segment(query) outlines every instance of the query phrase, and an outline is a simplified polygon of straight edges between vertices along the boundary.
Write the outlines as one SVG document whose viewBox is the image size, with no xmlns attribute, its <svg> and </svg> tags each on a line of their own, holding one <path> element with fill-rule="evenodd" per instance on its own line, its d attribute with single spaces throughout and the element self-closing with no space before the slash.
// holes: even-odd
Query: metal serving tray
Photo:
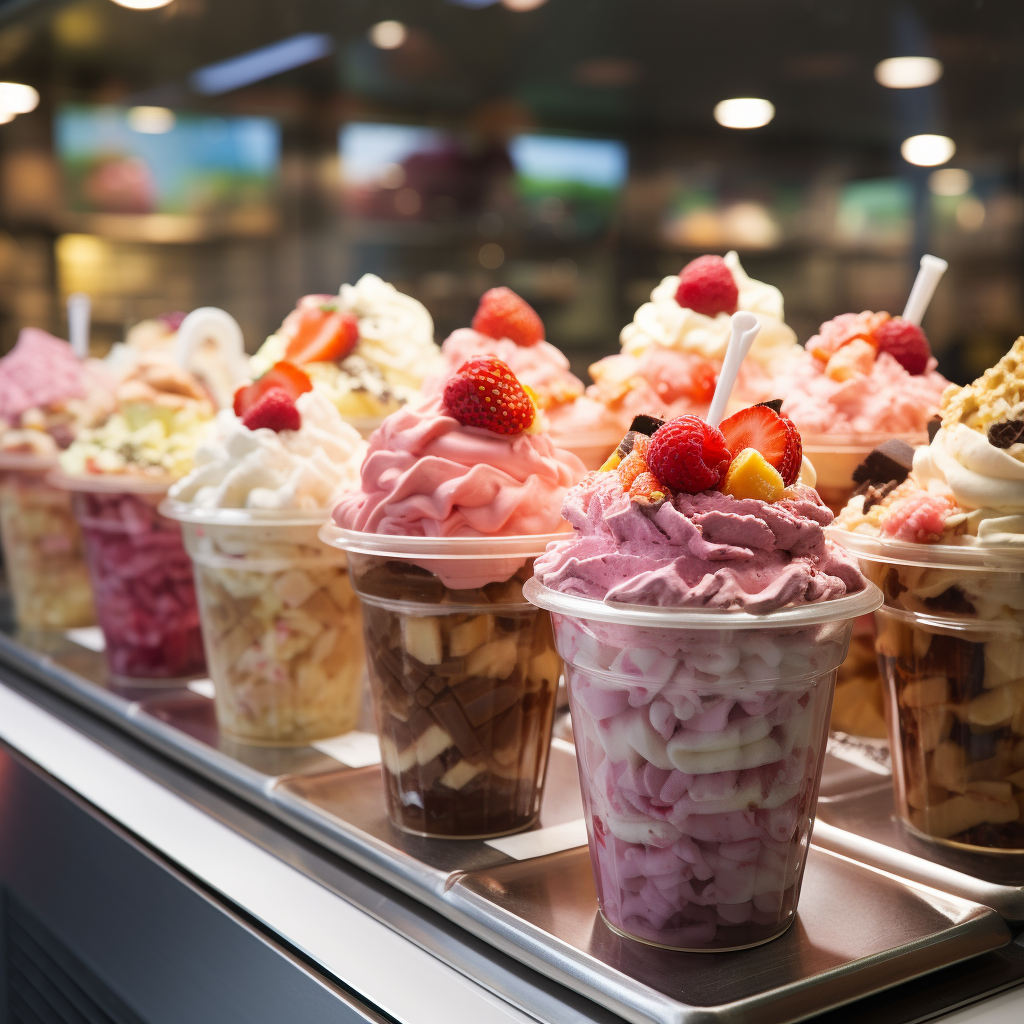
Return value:
<svg viewBox="0 0 1024 1024">
<path fill-rule="evenodd" d="M 866 770 L 830 757 L 826 761 L 826 774 L 819 797 L 814 841 L 818 845 L 902 876 L 982 904 L 995 910 L 1015 929 L 1024 924 L 1024 856 L 1009 854 L 976 854 L 920 839 L 903 827 L 896 814 L 891 777 Z"/>
<path fill-rule="evenodd" d="M 218 736 L 211 699 L 184 688 L 117 689 L 107 684 L 104 657 L 54 634 L 0 634 L 0 662 L 114 722 L 181 763 L 224 786 L 353 863 L 407 893 L 528 966 L 638 1024 L 787 1024 L 817 1015 L 1006 945 L 1011 934 L 997 913 L 972 898 L 904 879 L 840 853 L 811 846 L 797 921 L 785 936 L 762 946 L 734 953 L 690 954 L 661 950 L 615 936 L 599 918 L 581 819 L 582 811 L 572 746 L 555 740 L 539 828 L 508 843 L 425 840 L 396 831 L 387 819 L 378 767 L 350 768 L 313 748 L 277 749 L 235 744 Z"/>
</svg>

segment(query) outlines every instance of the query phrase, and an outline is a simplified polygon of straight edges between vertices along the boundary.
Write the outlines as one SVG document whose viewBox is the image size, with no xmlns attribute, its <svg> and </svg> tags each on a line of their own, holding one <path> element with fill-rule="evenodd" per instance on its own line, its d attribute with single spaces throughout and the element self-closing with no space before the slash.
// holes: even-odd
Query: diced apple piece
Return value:
<svg viewBox="0 0 1024 1024">
<path fill-rule="evenodd" d="M 986 727 L 990 727 L 1009 723 L 1024 701 L 1024 694 L 1017 685 L 1005 685 L 987 691 L 969 702 L 966 707 L 966 720 L 971 724 Z"/>
<path fill-rule="evenodd" d="M 962 746 L 946 741 L 939 744 L 932 755 L 931 765 L 929 776 L 934 783 L 954 792 L 961 793 L 965 791 L 967 784 L 965 755 Z"/>
<path fill-rule="evenodd" d="M 402 619 L 402 636 L 404 648 L 410 656 L 424 665 L 439 665 L 443 659 L 441 634 L 438 619 L 431 617 L 407 616 Z"/>
<path fill-rule="evenodd" d="M 300 570 L 292 570 L 278 576 L 272 584 L 285 605 L 291 608 L 295 608 L 301 605 L 311 597 L 318 589 L 307 573 Z"/>
<path fill-rule="evenodd" d="M 466 621 L 454 627 L 451 631 L 449 645 L 451 657 L 462 657 L 485 644 L 493 629 L 494 621 L 492 616 L 488 614 L 471 617 Z"/>
<path fill-rule="evenodd" d="M 415 761 L 422 766 L 427 764 L 453 745 L 453 740 L 447 732 L 436 725 L 431 725 L 419 738 L 415 744 Z"/>
</svg>

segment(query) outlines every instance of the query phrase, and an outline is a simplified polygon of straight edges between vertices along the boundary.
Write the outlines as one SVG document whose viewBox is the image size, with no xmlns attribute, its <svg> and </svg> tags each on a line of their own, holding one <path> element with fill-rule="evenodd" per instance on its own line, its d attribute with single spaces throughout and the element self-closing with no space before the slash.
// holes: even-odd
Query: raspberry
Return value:
<svg viewBox="0 0 1024 1024">
<path fill-rule="evenodd" d="M 680 280 L 675 297 L 679 305 L 710 317 L 723 313 L 731 314 L 736 311 L 738 303 L 738 288 L 732 274 L 723 258 L 715 255 L 704 255 L 690 262 L 680 273 Z"/>
<path fill-rule="evenodd" d="M 507 338 L 520 346 L 529 347 L 544 339 L 545 331 L 543 323 L 534 309 L 512 290 L 506 287 L 495 287 L 484 293 L 472 322 L 473 329 L 492 338 L 498 339 Z"/>
<path fill-rule="evenodd" d="M 300 394 L 312 390 L 312 382 L 306 373 L 290 362 L 282 360 L 251 384 L 240 388 L 235 392 L 233 406 L 235 414 L 241 418 L 272 388 L 276 387 L 284 390 L 294 401 Z"/>
<path fill-rule="evenodd" d="M 298 430 L 301 426 L 301 417 L 293 399 L 283 387 L 272 386 L 249 409 L 242 418 L 243 425 L 250 430 L 268 428 L 276 432 L 284 430 Z"/>
<path fill-rule="evenodd" d="M 651 439 L 646 460 L 650 469 L 660 481 L 675 490 L 687 493 L 697 493 L 717 487 L 729 467 L 731 456 L 722 432 L 694 415 L 683 415 L 667 422 L 657 430 Z"/>
<path fill-rule="evenodd" d="M 932 543 L 942 540 L 946 519 L 951 511 L 949 503 L 940 497 L 922 491 L 896 502 L 891 508 L 889 513 L 880 523 L 880 533 L 897 540 L 919 543 Z"/>
<path fill-rule="evenodd" d="M 463 425 L 485 429 L 497 434 L 509 436 L 519 434 L 530 427 L 535 417 L 535 407 L 509 366 L 495 357 L 478 357 L 465 362 L 448 381 L 444 389 L 443 402 L 448 413 Z"/>
<path fill-rule="evenodd" d="M 761 405 L 743 409 L 722 421 L 721 428 L 729 451 L 735 456 L 748 447 L 755 449 L 780 473 L 786 486 L 790 486 L 798 477 L 802 461 L 802 441 L 799 433 L 792 421 L 766 406 Z"/>
<path fill-rule="evenodd" d="M 648 470 L 639 474 L 632 483 L 629 489 L 629 497 L 642 503 L 657 503 L 668 497 L 668 492 L 664 485 L 659 481 L 655 475 Z"/>
<path fill-rule="evenodd" d="M 876 328 L 875 337 L 879 352 L 886 352 L 894 358 L 912 375 L 921 375 L 926 371 L 931 352 L 928 340 L 921 328 L 896 316 Z"/>
</svg>

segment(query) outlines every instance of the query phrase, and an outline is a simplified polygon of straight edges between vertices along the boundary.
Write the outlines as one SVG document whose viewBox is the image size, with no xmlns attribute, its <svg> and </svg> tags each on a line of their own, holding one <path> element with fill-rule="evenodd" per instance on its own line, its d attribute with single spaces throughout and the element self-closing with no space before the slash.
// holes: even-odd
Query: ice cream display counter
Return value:
<svg viewBox="0 0 1024 1024">
<path fill-rule="evenodd" d="M 922 1020 L 1024 983 L 1024 950 L 1013 938 L 1024 922 L 1024 880 L 1007 867 L 986 874 L 962 859 L 941 864 L 901 836 L 891 822 L 890 780 L 838 757 L 828 759 L 796 925 L 778 940 L 739 953 L 687 954 L 647 947 L 619 937 L 598 918 L 572 744 L 555 739 L 540 821 L 531 831 L 485 842 L 424 839 L 398 831 L 387 819 L 375 737 L 361 730 L 305 748 L 249 747 L 219 735 L 206 679 L 175 689 L 111 688 L 98 631 L 86 628 L 66 635 L 9 631 L 0 636 L 0 736 L 3 762 L 34 763 L 53 779 L 76 790 L 90 775 L 74 744 L 91 744 L 141 770 L 149 787 L 184 795 L 189 804 L 266 848 L 277 868 L 318 881 L 325 902 L 337 895 L 437 958 L 438 994 L 453 970 L 499 997 L 501 1005 L 540 1020 L 628 1020 L 634 1022 L 856 1020 L 865 1012 L 895 1023 Z M 142 831 L 135 832 L 147 846 L 205 882 L 214 897 L 240 903 L 235 889 L 192 868 L 184 834 L 171 850 Z M 328 976 L 337 971 L 260 907 L 239 907 Z M 126 804 L 122 796 L 79 789 L 80 796 L 116 820 Z M 286 898 L 269 873 L 257 886 L 266 897 Z M 4 821 L 12 808 L 11 772 L 4 771 Z M 341 980 L 359 993 L 360 972 L 349 964 Z M 397 1019 L 433 1019 L 425 1006 L 421 1015 L 408 1008 Z M 40 739 L 48 729 L 65 738 L 51 748 Z M 0 878 L 10 885 L 11 866 L 0 861 Z M 1010 1000 L 1006 1013 L 1020 1013 L 1020 1002 Z M 472 1019 L 493 1019 L 481 1008 Z"/>
</svg>

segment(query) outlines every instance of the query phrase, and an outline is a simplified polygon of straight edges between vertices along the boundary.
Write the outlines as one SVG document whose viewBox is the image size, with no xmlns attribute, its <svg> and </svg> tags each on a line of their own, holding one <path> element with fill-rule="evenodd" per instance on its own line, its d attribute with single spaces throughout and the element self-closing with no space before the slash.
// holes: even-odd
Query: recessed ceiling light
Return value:
<svg viewBox="0 0 1024 1024">
<path fill-rule="evenodd" d="M 916 57 L 909 56 L 884 59 L 877 64 L 874 70 L 875 80 L 885 87 L 896 89 L 907 89 L 925 87 L 933 84 L 940 79 L 943 73 L 943 65 L 939 60 L 929 57 Z"/>
<path fill-rule="evenodd" d="M 945 136 L 929 134 L 923 134 L 907 138 L 901 145 L 901 154 L 906 161 L 914 165 L 927 167 L 941 165 L 951 159 L 957 149 L 953 139 Z"/>
<path fill-rule="evenodd" d="M 176 121 L 175 113 L 168 108 L 156 106 L 137 106 L 129 109 L 127 113 L 127 121 L 130 128 L 136 132 L 146 134 L 164 134 L 169 132 L 174 128 Z"/>
<path fill-rule="evenodd" d="M 11 82 L 0 82 L 0 111 L 6 112 L 13 115 L 31 112 L 37 107 L 40 99 L 38 91 L 29 85 Z"/>
<path fill-rule="evenodd" d="M 766 99 L 746 97 L 748 98 L 734 98 L 721 101 L 714 107 L 714 118 L 721 126 L 737 129 L 750 129 L 767 125 L 775 116 L 775 106 Z"/>
<path fill-rule="evenodd" d="M 960 196 L 969 192 L 973 185 L 973 177 L 970 172 L 959 168 L 945 168 L 933 172 L 929 175 L 928 182 L 929 189 L 933 194 L 943 196 Z"/>
<path fill-rule="evenodd" d="M 545 4 L 548 0 L 501 0 L 502 6 L 509 10 L 516 12 L 527 12 L 537 9 Z"/>
<path fill-rule="evenodd" d="M 374 24 L 369 31 L 369 38 L 373 45 L 381 49 L 390 50 L 399 48 L 406 42 L 408 35 L 408 30 L 402 22 L 394 20 L 386 20 Z"/>
<path fill-rule="evenodd" d="M 173 0 L 114 0 L 115 3 L 123 7 L 135 10 L 148 10 L 157 9 L 168 5 Z"/>
</svg>

